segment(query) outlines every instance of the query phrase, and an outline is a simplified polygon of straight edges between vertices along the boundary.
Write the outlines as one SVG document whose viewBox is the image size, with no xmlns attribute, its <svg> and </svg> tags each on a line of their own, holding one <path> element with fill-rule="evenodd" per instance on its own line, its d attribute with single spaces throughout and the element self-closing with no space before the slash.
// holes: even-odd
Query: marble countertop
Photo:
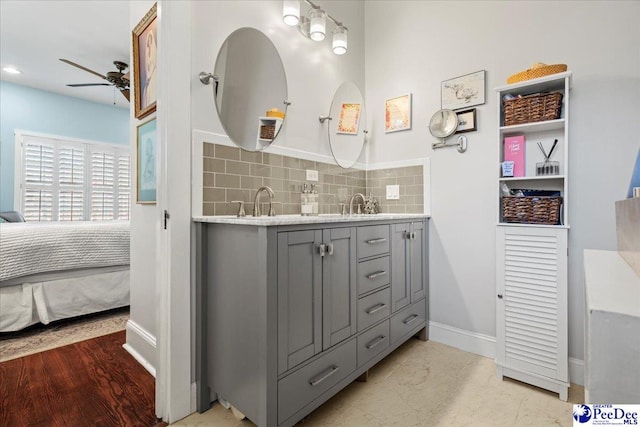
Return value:
<svg viewBox="0 0 640 427">
<path fill-rule="evenodd" d="M 286 215 L 280 215 L 273 217 L 264 216 L 254 217 L 249 215 L 239 218 L 234 215 L 230 216 L 196 216 L 191 219 L 195 222 L 217 223 L 224 224 L 237 224 L 259 226 L 269 226 L 326 223 L 342 223 L 383 220 L 414 219 L 431 218 L 426 214 L 398 214 L 382 213 L 384 214 L 364 215 L 366 214 L 356 215 L 324 214 L 316 216 Z"/>
</svg>

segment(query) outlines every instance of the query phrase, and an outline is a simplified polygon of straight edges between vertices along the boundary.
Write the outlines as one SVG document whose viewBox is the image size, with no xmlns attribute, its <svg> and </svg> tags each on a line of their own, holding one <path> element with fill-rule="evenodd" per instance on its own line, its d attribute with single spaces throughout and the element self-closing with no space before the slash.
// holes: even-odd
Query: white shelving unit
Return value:
<svg viewBox="0 0 640 427">
<path fill-rule="evenodd" d="M 271 117 L 258 117 L 257 135 L 256 148 L 261 149 L 270 144 L 278 133 L 281 127 L 283 122 L 283 118 Z M 273 124 L 275 127 L 274 138 L 261 138 L 261 126 L 268 126 Z"/>
<path fill-rule="evenodd" d="M 569 115 L 571 72 L 566 72 L 496 88 L 499 124 L 497 137 L 499 156 L 497 187 L 498 221 L 496 241 L 496 276 L 497 312 L 496 363 L 498 377 L 506 376 L 558 393 L 561 400 L 567 401 L 569 384 L 568 371 L 568 324 L 567 289 L 569 210 L 568 201 Z M 560 192 L 563 198 L 560 226 L 503 222 L 501 188 L 504 184 L 510 189 L 548 190 Z M 561 118 L 553 120 L 504 127 L 503 97 L 507 94 L 516 96 L 553 91 L 563 92 Z M 501 163 L 504 159 L 504 138 L 517 135 L 525 136 L 525 172 L 523 177 L 502 177 Z M 536 176 L 536 163 L 545 161 L 537 143 L 541 142 L 548 153 L 555 139 L 559 141 L 550 160 L 559 162 L 559 174 Z"/>
</svg>

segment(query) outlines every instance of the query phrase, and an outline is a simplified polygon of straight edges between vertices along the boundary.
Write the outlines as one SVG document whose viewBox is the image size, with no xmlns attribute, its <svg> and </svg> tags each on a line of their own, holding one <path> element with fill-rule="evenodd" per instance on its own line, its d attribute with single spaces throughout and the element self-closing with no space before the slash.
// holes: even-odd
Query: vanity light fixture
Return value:
<svg viewBox="0 0 640 427">
<path fill-rule="evenodd" d="M 10 74 L 21 74 L 21 71 L 14 67 L 8 66 L 4 67 L 3 66 L 2 70 Z"/>
<path fill-rule="evenodd" d="M 347 39 L 348 29 L 340 22 L 328 14 L 321 8 L 310 0 L 303 1 L 311 7 L 306 14 L 300 15 L 300 1 L 295 1 L 285 0 L 283 4 L 283 19 L 284 23 L 290 26 L 297 26 L 301 34 L 315 41 L 321 41 L 325 39 L 327 31 L 327 20 L 331 21 L 335 26 L 332 32 L 332 49 L 335 54 L 342 55 L 346 53 L 348 48 Z"/>
</svg>

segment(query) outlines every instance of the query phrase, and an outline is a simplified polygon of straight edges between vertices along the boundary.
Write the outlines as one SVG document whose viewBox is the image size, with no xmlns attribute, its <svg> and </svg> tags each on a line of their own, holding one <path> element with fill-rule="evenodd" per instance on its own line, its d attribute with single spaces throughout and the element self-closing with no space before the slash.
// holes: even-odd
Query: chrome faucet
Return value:
<svg viewBox="0 0 640 427">
<path fill-rule="evenodd" d="M 261 213 L 258 201 L 261 192 L 266 191 L 269 197 L 269 211 L 268 216 L 276 216 L 274 208 L 273 210 L 272 202 L 275 196 L 274 192 L 270 187 L 266 186 L 261 186 L 257 191 L 254 198 L 253 217 L 257 217 L 261 216 Z"/>
<path fill-rule="evenodd" d="M 350 198 L 349 203 L 349 214 L 352 215 L 353 215 L 353 203 L 356 197 L 359 196 L 360 196 L 364 205 L 365 201 L 365 196 L 361 193 L 356 193 Z M 361 213 L 360 206 L 359 204 L 358 207 L 358 213 Z"/>
</svg>

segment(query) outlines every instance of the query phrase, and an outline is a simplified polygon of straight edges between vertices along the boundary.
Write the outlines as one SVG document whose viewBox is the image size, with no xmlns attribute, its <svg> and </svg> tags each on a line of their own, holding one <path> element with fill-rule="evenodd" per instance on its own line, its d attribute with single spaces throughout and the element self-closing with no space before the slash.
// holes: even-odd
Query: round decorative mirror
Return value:
<svg viewBox="0 0 640 427">
<path fill-rule="evenodd" d="M 437 138 L 444 139 L 448 137 L 454 133 L 458 126 L 458 117 L 454 111 L 447 109 L 441 109 L 434 114 L 431 119 L 429 125 L 429 129 L 432 135 Z"/>
<path fill-rule="evenodd" d="M 241 148 L 248 151 L 258 151 L 267 147 L 277 138 L 285 119 L 287 103 L 287 85 L 285 71 L 280 57 L 273 43 L 261 32 L 252 28 L 240 28 L 228 36 L 218 54 L 214 71 L 214 93 L 217 112 L 224 130 L 230 139 Z"/>
<path fill-rule="evenodd" d="M 321 121 L 329 119 L 328 136 L 331 150 L 336 163 L 343 168 L 349 168 L 353 166 L 360 156 L 366 139 L 366 112 L 363 97 L 358 87 L 354 83 L 345 82 L 335 92 L 328 117 L 321 117 Z"/>
</svg>

